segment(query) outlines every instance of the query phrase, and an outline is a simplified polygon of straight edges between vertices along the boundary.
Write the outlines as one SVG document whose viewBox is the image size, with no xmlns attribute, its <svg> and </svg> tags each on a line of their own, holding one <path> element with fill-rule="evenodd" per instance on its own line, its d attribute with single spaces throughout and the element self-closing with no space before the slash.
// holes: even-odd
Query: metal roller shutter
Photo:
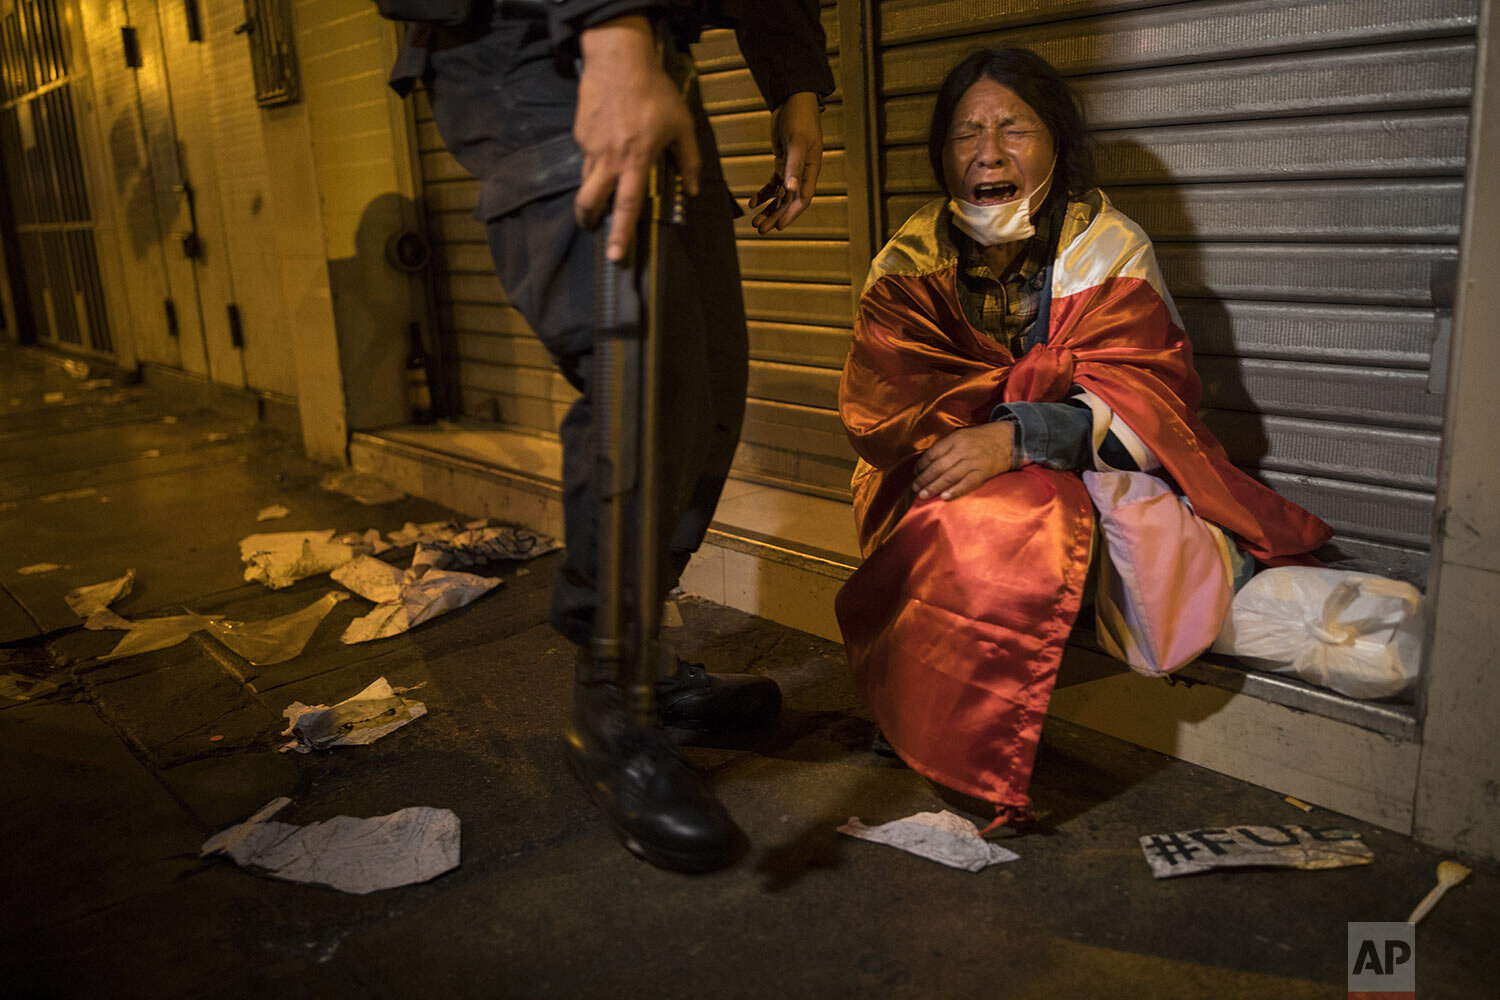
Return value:
<svg viewBox="0 0 1500 1000">
<path fill-rule="evenodd" d="M 977 46 L 1027 46 L 1051 59 L 1079 90 L 1099 141 L 1100 181 L 1118 205 L 1148 230 L 1197 350 L 1207 417 L 1236 462 L 1336 525 L 1338 554 L 1371 569 L 1420 582 L 1425 575 L 1439 444 L 1441 397 L 1429 370 L 1456 259 L 1478 0 L 843 0 L 822 10 L 839 89 L 823 116 L 827 150 L 817 201 L 792 230 L 762 238 L 740 219 L 738 241 L 752 344 L 750 403 L 736 474 L 823 495 L 845 496 L 853 458 L 835 413 L 837 378 L 850 336 L 852 298 L 871 255 L 911 212 L 937 193 L 923 148 L 937 83 L 950 65 Z M 468 218 L 477 189 L 444 151 L 421 104 L 419 125 L 443 321 L 457 344 L 464 413 L 549 435 L 571 396 L 491 277 L 482 229 Z M 729 31 L 708 32 L 694 52 L 729 185 L 743 202 L 769 174 L 768 116 Z"/>
<path fill-rule="evenodd" d="M 735 224 L 751 344 L 749 399 L 735 475 L 829 496 L 846 497 L 854 457 L 836 413 L 836 385 L 850 339 L 852 308 L 849 203 L 850 178 L 846 166 L 842 91 L 834 92 L 823 115 L 825 153 L 815 201 L 790 230 L 761 236 L 751 227 L 748 213 Z M 719 144 L 726 180 L 741 207 L 770 177 L 773 160 L 769 143 L 770 117 L 738 51 L 732 31 L 707 32 L 695 51 L 706 106 Z M 836 80 L 839 72 L 840 26 L 837 6 L 824 5 L 821 16 Z"/>
<path fill-rule="evenodd" d="M 752 352 L 749 403 L 736 474 L 836 496 L 845 495 L 853 456 L 834 412 L 832 390 L 847 349 L 851 319 L 850 260 L 841 132 L 841 110 L 836 93 L 823 117 L 827 150 L 817 201 L 785 238 L 762 239 L 741 219 L 738 234 Z M 433 246 L 436 297 L 446 356 L 457 358 L 456 381 L 462 415 L 550 437 L 574 395 L 494 278 L 483 228 L 470 217 L 478 186 L 444 149 L 424 94 L 417 94 L 416 113 L 428 223 Z M 770 176 L 769 116 L 730 31 L 708 31 L 695 50 L 705 104 L 714 124 L 727 182 L 743 204 Z M 823 17 L 831 58 L 836 59 L 838 31 L 836 8 L 829 6 Z"/>
<path fill-rule="evenodd" d="M 1208 421 L 1237 463 L 1335 525 L 1337 554 L 1360 566 L 1422 582 L 1431 532 L 1442 403 L 1429 378 L 1432 348 L 1448 303 L 1442 290 L 1456 255 L 1478 0 L 1200 0 L 1165 4 L 1152 0 L 888 0 L 878 6 L 878 86 L 884 113 L 880 143 L 880 227 L 888 234 L 938 190 L 926 166 L 925 138 L 937 84 L 947 67 L 978 46 L 1024 46 L 1047 56 L 1079 89 L 1098 140 L 1100 180 L 1118 206 L 1150 232 L 1197 351 Z"/>
<path fill-rule="evenodd" d="M 504 291 L 495 277 L 483 226 L 470 216 L 478 198 L 478 184 L 448 155 L 434 124 L 427 94 L 419 90 L 414 96 L 419 153 L 421 161 L 428 234 L 433 246 L 433 282 L 444 357 L 453 360 L 449 378 L 461 415 L 540 435 L 555 436 L 556 427 L 575 393 L 555 372 L 547 353 L 518 312 L 506 302 Z"/>
</svg>

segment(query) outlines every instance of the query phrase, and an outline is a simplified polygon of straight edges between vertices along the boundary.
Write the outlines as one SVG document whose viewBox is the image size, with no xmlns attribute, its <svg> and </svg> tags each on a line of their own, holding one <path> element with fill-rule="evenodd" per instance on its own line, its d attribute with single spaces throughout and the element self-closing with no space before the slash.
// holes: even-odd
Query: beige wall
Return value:
<svg viewBox="0 0 1500 1000">
<path fill-rule="evenodd" d="M 298 400 L 307 453 L 322 462 L 346 463 L 348 431 L 406 422 L 405 373 L 409 322 L 427 318 L 422 287 L 387 264 L 383 250 L 391 233 L 414 225 L 412 137 L 408 111 L 384 83 L 396 46 L 396 29 L 366 0 L 292 0 L 301 100 L 267 110 L 256 106 L 246 36 L 233 31 L 244 19 L 242 0 L 204 0 L 204 42 L 188 42 L 179 4 L 80 3 L 79 29 L 96 69 L 87 89 L 90 142 L 99 153 L 101 210 L 106 285 L 117 295 L 112 312 L 124 364 L 140 359 L 195 374 L 215 383 Z M 198 191 L 198 223 L 207 253 L 195 266 L 183 256 L 176 236 L 186 225 L 183 198 L 173 187 L 186 176 Z M 128 19 L 141 33 L 146 65 L 133 72 L 119 58 L 119 29 Z M 225 305 L 237 302 L 246 332 L 244 352 L 229 346 Z M 166 336 L 162 302 L 170 296 L 177 304 L 182 336 Z"/>
<path fill-rule="evenodd" d="M 199 112 L 209 120 L 204 137 L 211 143 L 218 190 L 218 225 L 224 233 L 229 292 L 240 311 L 244 335 L 240 377 L 248 388 L 289 398 L 296 395 L 295 367 L 286 346 L 291 338 L 291 321 L 281 283 L 275 217 L 270 204 L 270 163 L 284 155 L 282 146 L 267 147 L 263 135 L 266 113 L 256 102 L 248 36 L 234 32 L 245 17 L 243 4 L 226 0 L 214 0 L 203 8 L 204 42 L 195 46 L 201 77 L 210 96 Z"/>
<path fill-rule="evenodd" d="M 234 30 L 246 17 L 240 0 L 209 0 L 201 6 L 202 40 L 192 40 L 184 6 L 164 1 L 78 3 L 76 32 L 88 54 L 89 85 L 80 89 L 82 138 L 96 149 L 86 160 L 96 177 L 90 191 L 96 210 L 105 283 L 117 299 L 112 307 L 118 363 L 129 368 L 137 360 L 193 374 L 203 384 L 247 390 L 285 403 L 296 393 L 289 318 L 282 286 L 268 162 L 285 167 L 282 147 L 266 147 L 262 111 L 256 104 L 247 36 Z M 138 31 L 143 65 L 131 70 L 121 58 L 120 30 L 128 25 Z M 180 239 L 195 222 L 203 251 L 196 261 L 187 258 Z M 244 347 L 233 343 L 228 307 L 238 310 Z M 169 333 L 164 303 L 173 300 L 180 330 L 176 337 Z"/>
<path fill-rule="evenodd" d="M 331 294 L 315 172 L 312 137 L 305 108 L 300 103 L 264 112 L 263 131 L 266 148 L 277 152 L 269 158 L 268 176 L 280 269 L 280 281 L 290 321 L 290 348 L 296 371 L 296 395 L 305 451 L 315 461 L 342 465 L 347 459 L 347 434 L 346 401 Z"/>
<path fill-rule="evenodd" d="M 1500 599 L 1500 410 L 1493 387 L 1500 362 L 1500 189 L 1493 179 L 1500 170 L 1500 15 L 1487 3 L 1481 23 L 1458 295 L 1449 372 L 1443 472 L 1436 525 L 1436 567 L 1431 595 L 1436 609 L 1427 673 L 1426 704 L 1414 830 L 1418 838 L 1475 857 L 1500 860 Z"/>
<path fill-rule="evenodd" d="M 385 81 L 395 50 L 396 26 L 380 18 L 370 0 L 302 0 L 294 4 L 299 61 L 325 250 L 349 428 L 365 429 L 409 421 L 403 372 L 409 322 L 426 317 L 418 288 L 386 262 L 384 249 L 389 236 L 413 223 L 412 153 L 403 108 Z"/>
<path fill-rule="evenodd" d="M 120 54 L 121 28 L 128 22 L 122 0 L 70 5 L 74 35 L 87 55 L 88 85 L 76 89 L 89 100 L 81 121 L 80 142 L 98 151 L 84 159 L 108 180 L 91 186 L 102 276 L 110 293 L 111 318 L 119 364 L 127 368 L 140 361 L 200 372 L 206 369 L 189 287 L 191 266 L 179 254 L 167 254 L 162 235 L 178 225 L 176 198 L 169 197 L 177 172 L 167 161 L 167 150 L 176 139 L 161 112 L 165 102 L 159 43 L 149 20 L 141 28 L 142 54 L 148 61 L 136 72 L 126 67 Z M 183 333 L 174 339 L 167 330 L 163 303 L 170 298 L 178 303 Z"/>
<path fill-rule="evenodd" d="M 119 216 L 115 213 L 110 193 L 111 177 L 104 157 L 84 155 L 83 159 L 101 279 L 104 289 L 116 364 L 123 368 L 132 368 L 139 362 L 134 323 L 125 318 L 132 316 L 132 302 L 121 259 L 112 249 L 123 243 Z M 81 149 L 87 151 L 92 137 L 100 134 L 99 74 L 102 68 L 93 66 L 90 32 L 98 30 L 99 5 L 87 6 L 88 17 L 72 6 L 63 8 L 74 60 L 76 84 L 72 89 Z M 8 288 L 5 293 L 7 328 L 15 332 L 15 319 L 11 306 L 11 295 Z"/>
<path fill-rule="evenodd" d="M 301 0 L 292 4 L 302 97 L 296 104 L 262 111 L 262 131 L 268 163 L 281 287 L 289 315 L 298 402 L 305 447 L 311 458 L 330 463 L 346 463 L 348 431 L 406 422 L 404 367 L 407 323 L 426 314 L 420 286 L 397 273 L 385 262 L 384 247 L 390 233 L 413 224 L 412 161 L 407 110 L 384 83 L 397 44 L 394 26 L 380 18 L 368 0 Z"/>
</svg>

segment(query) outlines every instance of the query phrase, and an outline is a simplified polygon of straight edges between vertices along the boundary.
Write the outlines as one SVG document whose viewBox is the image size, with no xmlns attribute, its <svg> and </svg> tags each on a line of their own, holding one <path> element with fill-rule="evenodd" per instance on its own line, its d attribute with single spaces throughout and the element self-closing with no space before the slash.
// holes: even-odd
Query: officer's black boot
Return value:
<svg viewBox="0 0 1500 1000">
<path fill-rule="evenodd" d="M 707 872 L 733 862 L 745 841 L 743 834 L 700 777 L 669 746 L 659 726 L 643 728 L 632 721 L 618 680 L 599 676 L 587 651 L 581 649 L 577 662 L 572 721 L 565 732 L 567 758 L 570 768 L 628 849 L 661 868 L 690 873 Z"/>
<path fill-rule="evenodd" d="M 661 720 L 665 726 L 714 733 L 760 728 L 774 722 L 780 711 L 782 701 L 781 690 L 772 678 L 751 674 L 709 674 L 702 664 L 688 663 L 667 652 L 664 656 L 665 676 L 656 683 L 656 699 Z"/>
</svg>

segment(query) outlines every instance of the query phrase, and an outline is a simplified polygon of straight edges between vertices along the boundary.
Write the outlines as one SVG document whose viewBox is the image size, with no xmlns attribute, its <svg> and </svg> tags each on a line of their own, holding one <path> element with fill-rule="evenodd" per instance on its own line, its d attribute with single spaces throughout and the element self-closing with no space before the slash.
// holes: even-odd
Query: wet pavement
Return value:
<svg viewBox="0 0 1500 1000">
<path fill-rule="evenodd" d="M 971 875 L 837 834 L 834 827 L 855 814 L 873 823 L 948 806 L 925 780 L 869 751 L 874 728 L 855 695 L 838 645 L 721 607 L 687 599 L 669 641 L 713 669 L 759 671 L 782 684 L 787 708 L 772 731 L 682 750 L 706 774 L 752 840 L 748 854 L 732 869 L 696 878 L 657 871 L 624 851 L 565 771 L 558 732 L 567 704 L 571 650 L 545 623 L 553 556 L 487 568 L 505 584 L 475 603 L 397 637 L 346 647 L 338 635 L 372 605 L 358 597 L 337 604 L 299 657 L 275 666 L 253 666 L 202 632 L 170 649 L 101 662 L 122 633 L 85 631 L 62 595 L 136 569 L 135 590 L 113 608 L 129 620 L 189 611 L 255 621 L 298 610 L 336 586 L 324 575 L 276 592 L 242 580 L 237 540 L 257 531 L 382 529 L 454 515 L 418 498 L 370 507 L 318 486 L 326 470 L 305 461 L 296 442 L 251 419 L 146 385 L 96 384 L 0 344 L 0 674 L 50 681 L 58 690 L 26 701 L 0 698 L 0 835 L 7 881 L 0 916 L 0 995 L 8 997 L 545 997 L 1343 997 L 1349 921 L 1400 921 L 1432 885 L 1440 855 L 1405 838 L 1319 809 L 1304 814 L 1275 793 L 1062 723 L 1049 722 L 1033 791 L 1043 818 L 1039 832 L 1009 842 L 1021 859 Z M 452 809 L 462 821 L 462 866 L 428 883 L 360 896 L 268 879 L 197 854 L 203 840 L 283 794 L 294 801 L 276 819 L 298 824 L 422 805 Z M 1374 865 L 1318 872 L 1253 870 L 1153 881 L 1137 840 L 1145 834 L 1231 825 L 1292 823 L 1357 829 L 1377 856 Z M 1418 927 L 1418 995 L 1427 998 L 1495 995 L 1500 959 L 1491 943 L 1500 877 L 1480 869 Z M 373 745 L 299 755 L 277 753 L 286 705 L 338 702 L 380 676 L 417 690 L 429 713 Z M 292 509 L 288 518 L 258 524 L 256 512 L 276 502 Z"/>
</svg>

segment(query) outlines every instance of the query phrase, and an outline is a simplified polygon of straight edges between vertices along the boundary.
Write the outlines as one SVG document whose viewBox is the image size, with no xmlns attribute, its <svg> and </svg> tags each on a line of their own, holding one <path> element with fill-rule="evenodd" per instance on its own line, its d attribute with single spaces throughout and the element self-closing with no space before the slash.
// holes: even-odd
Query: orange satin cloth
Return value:
<svg viewBox="0 0 1500 1000">
<path fill-rule="evenodd" d="M 1156 273 L 1149 242 L 1100 239 L 1093 225 L 1059 249 L 1058 263 L 1085 260 L 1104 277 L 1086 288 L 1055 274 L 1048 340 L 1017 361 L 1005 348 L 970 325 L 958 304 L 956 262 L 920 255 L 942 242 L 908 234 L 916 216 L 881 256 L 906 239 L 898 265 L 873 278 L 862 297 L 840 390 L 840 416 L 863 463 L 853 485 L 855 515 L 865 562 L 842 589 L 835 604 L 856 681 L 887 738 L 913 768 L 944 785 L 1012 809 L 1024 810 L 1041 725 L 1065 642 L 1077 616 L 1090 554 L 1094 512 L 1078 474 L 1030 466 L 998 476 L 958 501 L 915 501 L 911 488 L 918 455 L 954 429 L 984 423 L 1000 401 L 1060 401 L 1074 383 L 1096 393 L 1152 450 L 1201 516 L 1223 528 L 1263 562 L 1294 561 L 1332 536 L 1327 525 L 1236 469 L 1195 414 L 1201 391 L 1187 338 L 1148 276 Z M 1104 254 L 1118 248 L 1122 261 L 1102 263 L 1089 254 L 1091 239 Z M 1115 232 L 1139 233 L 1127 219 Z"/>
</svg>

